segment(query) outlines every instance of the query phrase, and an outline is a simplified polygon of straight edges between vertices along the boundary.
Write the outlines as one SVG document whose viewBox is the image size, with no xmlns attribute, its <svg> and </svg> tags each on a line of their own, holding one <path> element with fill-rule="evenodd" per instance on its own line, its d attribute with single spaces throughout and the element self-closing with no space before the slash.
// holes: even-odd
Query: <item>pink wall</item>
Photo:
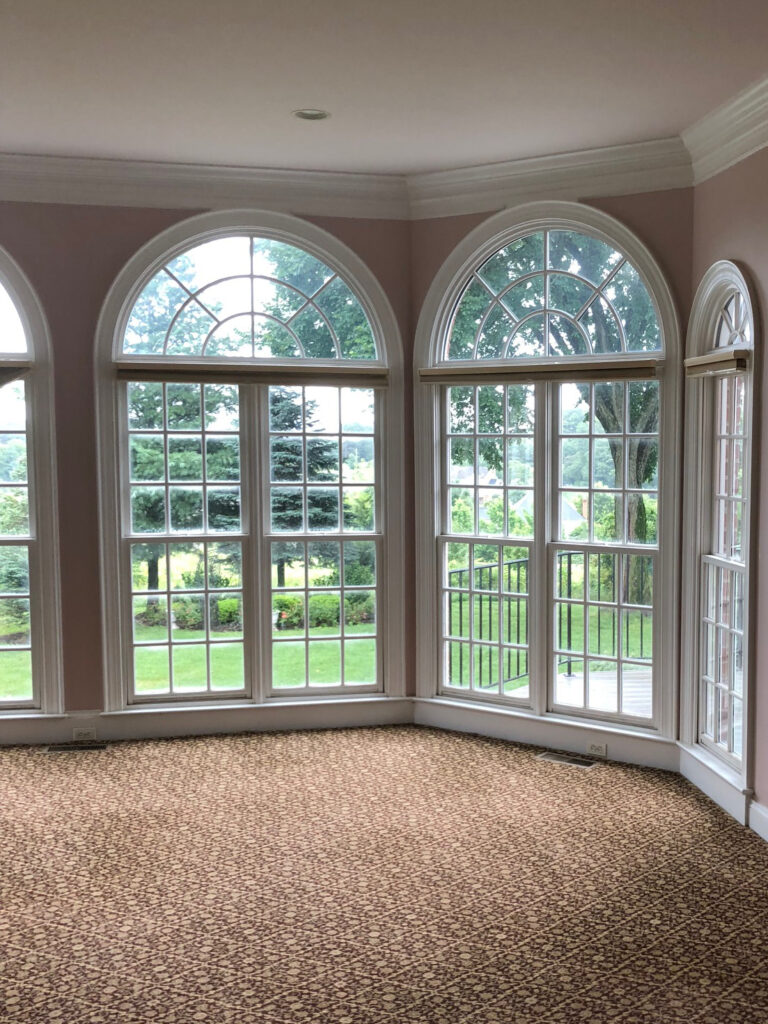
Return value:
<svg viewBox="0 0 768 1024">
<path fill-rule="evenodd" d="M 70 711 L 99 709 L 103 706 L 103 674 L 100 630 L 94 627 L 100 613 L 95 405 L 94 394 L 94 338 L 99 313 L 112 282 L 131 256 L 159 232 L 199 211 L 114 208 L 44 204 L 2 203 L 0 207 L 0 243 L 25 271 L 43 306 L 52 339 L 55 387 L 56 451 L 58 475 L 58 505 L 62 590 L 62 619 L 65 708 Z M 318 223 L 350 245 L 372 269 L 389 296 L 407 347 L 410 341 L 409 228 L 406 222 L 357 221 L 342 219 L 316 219 Z M 408 461 L 408 509 L 412 504 L 412 462 Z M 405 349 L 405 365 L 410 368 L 410 348 Z M 414 555 L 411 530 L 409 556 Z"/>
<path fill-rule="evenodd" d="M 98 561 L 97 484 L 93 358 L 95 328 L 102 303 L 117 273 L 138 248 L 165 228 L 192 215 L 194 211 L 2 203 L 0 207 L 0 243 L 19 262 L 39 296 L 50 325 L 54 355 L 62 588 L 65 701 L 68 711 L 101 708 L 103 689 L 100 635 L 93 627 L 101 606 Z M 406 412 L 406 485 L 402 522 L 405 535 L 407 564 L 414 564 L 412 379 L 413 337 L 420 307 L 436 272 L 458 242 L 489 215 L 481 214 L 414 222 L 308 217 L 351 247 L 373 271 L 389 297 L 402 332 Z M 689 190 L 590 201 L 628 224 L 643 238 L 669 276 L 683 315 L 687 315 L 690 298 L 692 196 Z M 406 596 L 408 692 L 413 692 L 415 607 L 412 586 Z"/>
<path fill-rule="evenodd" d="M 55 381 L 55 421 L 62 593 L 62 622 L 65 704 L 67 710 L 86 710 L 103 707 L 102 654 L 99 622 L 100 600 L 98 550 L 97 485 L 93 355 L 95 330 L 102 303 L 118 271 L 140 246 L 170 225 L 190 215 L 188 211 L 147 210 L 6 203 L 0 204 L 0 244 L 12 255 L 30 279 L 46 314 L 52 340 Z"/>
<path fill-rule="evenodd" d="M 730 259 L 738 263 L 747 274 L 754 287 L 758 310 L 765 330 L 768 295 L 768 150 L 764 150 L 695 188 L 693 262 L 693 286 L 697 286 L 707 268 L 718 259 Z M 763 804 L 768 804 L 768 631 L 763 627 L 768 613 L 768 474 L 758 472 L 753 491 L 754 497 L 759 490 L 758 527 L 752 542 L 752 565 L 757 568 L 757 602 L 752 614 L 752 629 L 756 635 L 755 679 L 757 692 L 755 721 L 756 737 L 755 787 L 757 799 Z M 768 417 L 764 416 L 758 429 L 759 449 L 768 454 Z M 756 382 L 756 410 L 760 411 L 760 394 L 765 392 L 768 360 L 762 360 L 762 378 Z M 758 331 L 758 349 L 762 350 L 761 337 Z"/>
</svg>

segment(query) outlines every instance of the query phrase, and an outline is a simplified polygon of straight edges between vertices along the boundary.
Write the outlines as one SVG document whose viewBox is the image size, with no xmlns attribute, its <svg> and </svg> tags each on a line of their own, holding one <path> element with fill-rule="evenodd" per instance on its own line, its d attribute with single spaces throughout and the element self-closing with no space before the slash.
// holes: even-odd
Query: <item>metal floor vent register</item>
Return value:
<svg viewBox="0 0 768 1024">
<path fill-rule="evenodd" d="M 45 748 L 45 752 L 53 754 L 81 752 L 88 751 L 100 751 L 108 749 L 106 742 L 98 742 L 90 741 L 88 742 L 71 742 L 67 743 L 51 744 Z"/>
<path fill-rule="evenodd" d="M 595 761 L 575 755 L 547 751 L 537 755 L 538 759 L 581 768 L 589 768 L 594 766 Z"/>
</svg>

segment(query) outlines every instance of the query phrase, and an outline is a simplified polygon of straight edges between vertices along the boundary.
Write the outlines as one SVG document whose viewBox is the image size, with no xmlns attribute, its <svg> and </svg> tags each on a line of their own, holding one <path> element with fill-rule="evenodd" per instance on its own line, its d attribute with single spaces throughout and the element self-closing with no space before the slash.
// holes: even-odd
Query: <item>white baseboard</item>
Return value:
<svg viewBox="0 0 768 1024">
<path fill-rule="evenodd" d="M 750 804 L 749 811 L 749 827 L 759 835 L 763 839 L 768 841 L 768 807 L 754 801 Z"/>
<path fill-rule="evenodd" d="M 268 731 L 280 731 L 406 724 L 412 722 L 412 706 L 409 698 L 389 698 L 376 696 L 311 702 L 295 701 L 256 705 L 229 705 L 167 708 L 145 707 L 110 713 L 80 712 L 63 716 L 25 715 L 5 719 L 0 727 L 0 745 L 32 745 L 73 741 L 73 728 L 92 730 L 96 739 L 109 741 Z"/>
<path fill-rule="evenodd" d="M 750 794 L 743 786 L 740 776 L 699 747 L 679 746 L 679 770 L 681 774 L 713 801 L 742 824 L 746 824 L 749 816 Z"/>
<path fill-rule="evenodd" d="M 506 708 L 470 705 L 466 702 L 440 698 L 418 699 L 414 700 L 414 724 L 470 733 L 577 753 L 584 755 L 591 743 L 607 744 L 609 760 L 648 766 L 673 771 L 678 771 L 678 747 L 673 741 L 597 726 L 592 723 L 568 722 L 513 712 Z"/>
</svg>

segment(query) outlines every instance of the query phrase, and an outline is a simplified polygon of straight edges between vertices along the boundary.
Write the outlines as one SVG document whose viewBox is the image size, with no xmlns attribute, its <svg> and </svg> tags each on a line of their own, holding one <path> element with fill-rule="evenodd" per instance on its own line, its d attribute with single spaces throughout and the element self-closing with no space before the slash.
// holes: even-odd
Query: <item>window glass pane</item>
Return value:
<svg viewBox="0 0 768 1024">
<path fill-rule="evenodd" d="M 656 308 L 639 274 L 622 253 L 601 240 L 576 230 L 553 230 L 526 235 L 511 242 L 489 257 L 467 282 L 457 302 L 442 358 L 450 360 L 565 357 L 607 353 L 656 352 L 663 346 Z"/>
<path fill-rule="evenodd" d="M 377 540 L 353 538 L 355 534 L 376 532 L 376 455 L 373 437 L 375 405 L 373 389 L 327 387 L 295 388 L 287 399 L 282 388 L 270 388 L 272 479 L 270 490 L 272 532 L 309 532 L 315 539 L 271 542 L 272 573 L 273 686 L 276 690 L 320 687 L 375 686 L 378 682 L 376 667 L 377 603 L 376 590 Z M 275 472 L 275 444 L 280 456 L 287 450 L 291 455 L 291 466 L 280 475 L 290 475 L 295 487 L 281 486 Z M 294 436 L 284 434 L 287 423 Z"/>
<path fill-rule="evenodd" d="M 0 355 L 22 355 L 28 353 L 28 347 L 25 330 L 16 304 L 5 286 L 0 283 Z"/>
<path fill-rule="evenodd" d="M 134 303 L 122 342 L 122 353 L 188 357 L 241 357 L 370 360 L 378 358 L 374 339 L 366 313 L 351 289 L 335 272 L 316 257 L 291 244 L 244 234 L 218 238 L 194 246 L 177 256 L 151 278 Z"/>
<path fill-rule="evenodd" d="M 0 387 L 0 537 L 17 537 L 30 535 L 29 489 L 27 479 L 27 447 L 26 424 L 27 416 L 24 381 L 16 380 Z"/>
<path fill-rule="evenodd" d="M 528 590 L 530 549 L 526 546 L 503 546 L 493 543 L 462 543 L 450 542 L 443 545 L 444 613 L 444 634 L 446 641 L 461 638 L 466 642 L 447 642 L 444 646 L 444 679 L 447 686 L 505 695 L 520 701 L 528 701 Z"/>
</svg>

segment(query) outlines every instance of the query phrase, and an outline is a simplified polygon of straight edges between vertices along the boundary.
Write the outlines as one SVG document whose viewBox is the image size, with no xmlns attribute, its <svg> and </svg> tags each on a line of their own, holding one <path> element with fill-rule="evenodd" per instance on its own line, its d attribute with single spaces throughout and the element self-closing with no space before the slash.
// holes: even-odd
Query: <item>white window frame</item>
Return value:
<svg viewBox="0 0 768 1024">
<path fill-rule="evenodd" d="M 0 248 L 0 279 L 14 303 L 24 328 L 28 349 L 24 355 L 0 355 L 0 383 L 20 377 L 24 380 L 27 411 L 28 476 L 30 509 L 30 536 L 19 540 L 29 545 L 31 635 L 33 691 L 32 701 L 4 702 L 0 705 L 0 716 L 16 717 L 37 714 L 60 715 L 63 710 L 63 686 L 60 623 L 60 569 L 58 539 L 54 415 L 54 398 L 52 382 L 52 350 L 49 329 L 42 307 L 28 278 L 8 252 Z"/>
<path fill-rule="evenodd" d="M 377 695 L 401 698 L 405 693 L 405 577 L 403 532 L 386 527 L 401 518 L 404 489 L 402 345 L 394 312 L 379 282 L 359 257 L 331 234 L 294 216 L 270 211 L 234 210 L 209 213 L 187 219 L 160 234 L 137 252 L 117 277 L 104 304 L 97 329 L 95 360 L 96 364 L 99 463 L 102 602 L 104 636 L 105 708 L 108 713 L 146 705 L 133 701 L 130 691 L 131 618 L 126 605 L 125 567 L 121 565 L 122 536 L 120 459 L 115 454 L 125 446 L 120 394 L 128 373 L 154 373 L 153 379 L 179 379 L 250 384 L 287 383 L 378 388 L 376 446 L 380 456 L 378 525 L 385 553 L 377 570 L 380 599 Z M 155 356 L 120 356 L 119 345 L 132 305 L 144 285 L 161 267 L 181 252 L 214 238 L 237 233 L 254 233 L 305 249 L 342 275 L 356 292 L 371 325 L 380 358 L 367 362 L 328 360 L 220 360 Z M 164 709 L 306 701 L 313 703 L 372 696 L 369 688 L 324 693 L 270 692 L 271 606 L 269 591 L 269 539 L 264 524 L 252 514 L 250 524 L 244 520 L 243 533 L 250 529 L 249 553 L 244 559 L 246 611 L 252 644 L 250 681 L 246 676 L 247 694 L 152 701 L 152 706 Z M 263 506 L 263 483 L 259 478 L 263 447 L 263 423 L 258 423 L 258 388 L 245 387 L 252 397 L 241 404 L 241 419 L 255 457 L 251 466 L 243 465 L 243 487 Z M 227 540 L 226 533 L 208 539 Z"/>
<path fill-rule="evenodd" d="M 685 596 L 682 625 L 681 743 L 697 751 L 711 765 L 742 791 L 752 787 L 754 744 L 754 673 L 755 639 L 750 612 L 755 600 L 756 574 L 751 571 L 750 539 L 756 527 L 757 501 L 750 488 L 757 471 L 757 446 L 750 442 L 756 431 L 755 373 L 756 311 L 751 285 L 738 265 L 724 259 L 713 264 L 705 273 L 695 295 L 687 334 L 684 511 L 686 526 L 683 554 L 683 584 Z M 746 437 L 743 468 L 744 520 L 743 528 L 744 624 L 743 749 L 740 761 L 700 736 L 701 619 L 703 608 L 703 560 L 708 557 L 728 568 L 728 560 L 712 555 L 712 523 L 715 417 L 714 381 L 729 373 L 739 372 L 745 380 L 744 420 Z M 739 344 L 716 348 L 717 331 L 724 304 L 735 291 L 740 295 L 751 329 L 751 345 Z"/>
<path fill-rule="evenodd" d="M 417 652 L 417 696 L 423 699 L 454 699 L 440 689 L 440 574 L 436 538 L 440 535 L 442 491 L 442 427 L 440 395 L 446 383 L 508 383 L 537 380 L 554 385 L 557 381 L 655 377 L 661 382 L 659 516 L 660 577 L 655 585 L 654 719 L 646 727 L 601 717 L 599 713 L 576 713 L 550 710 L 551 667 L 544 663 L 546 643 L 531 644 L 530 661 L 531 684 L 530 707 L 520 708 L 508 701 L 495 703 L 511 715 L 565 722 L 595 723 L 619 731 L 675 738 L 677 726 L 678 590 L 678 455 L 675 439 L 679 434 L 681 380 L 679 326 L 674 301 L 664 275 L 648 249 L 627 227 L 603 212 L 577 203 L 550 201 L 525 204 L 490 217 L 461 242 L 439 270 L 426 297 L 417 328 L 414 367 L 417 498 L 417 635 L 434 639 L 419 645 Z M 541 230 L 575 230 L 597 237 L 623 252 L 641 275 L 657 310 L 662 340 L 661 352 L 601 357 L 537 360 L 479 361 L 470 369 L 440 359 L 457 300 L 472 272 L 511 239 Z M 546 593 L 547 553 L 555 538 L 540 537 L 538 560 L 531 572 L 537 591 L 531 597 L 530 636 L 549 637 L 553 602 Z M 555 502 L 550 470 L 554 426 L 539 415 L 536 427 L 537 448 L 536 467 L 539 483 L 535 500 L 537 522 L 545 522 L 544 510 Z M 489 537 L 490 544 L 502 539 Z"/>
</svg>

